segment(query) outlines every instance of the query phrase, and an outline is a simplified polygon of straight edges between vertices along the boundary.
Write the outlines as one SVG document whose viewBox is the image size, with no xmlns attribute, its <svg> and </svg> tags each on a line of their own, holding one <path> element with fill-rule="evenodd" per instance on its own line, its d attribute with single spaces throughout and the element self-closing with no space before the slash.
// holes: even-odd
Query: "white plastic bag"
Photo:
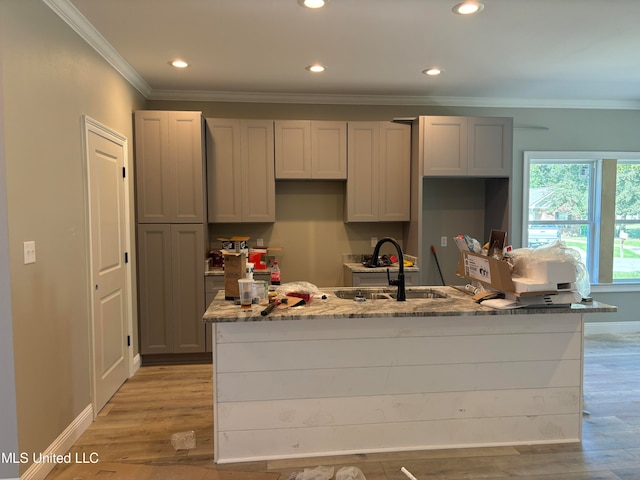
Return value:
<svg viewBox="0 0 640 480">
<path fill-rule="evenodd" d="M 517 276 L 522 276 L 521 272 L 527 271 L 527 266 L 532 263 L 544 261 L 556 261 L 569 262 L 575 267 L 576 273 L 576 290 L 580 293 L 583 298 L 589 297 L 590 293 L 590 282 L 588 272 L 583 262 L 579 251 L 566 245 L 564 241 L 556 241 L 550 244 L 533 249 L 529 248 L 522 248 L 513 250 L 508 254 L 509 259 L 513 266 L 513 274 Z"/>
<path fill-rule="evenodd" d="M 366 478 L 361 470 L 357 467 L 350 466 L 352 467 L 343 467 L 338 470 L 336 474 L 336 480 L 366 480 Z"/>
<path fill-rule="evenodd" d="M 298 472 L 294 480 L 329 480 L 333 477 L 335 469 L 332 467 L 319 466 L 314 468 L 305 468 L 303 472 Z"/>
</svg>

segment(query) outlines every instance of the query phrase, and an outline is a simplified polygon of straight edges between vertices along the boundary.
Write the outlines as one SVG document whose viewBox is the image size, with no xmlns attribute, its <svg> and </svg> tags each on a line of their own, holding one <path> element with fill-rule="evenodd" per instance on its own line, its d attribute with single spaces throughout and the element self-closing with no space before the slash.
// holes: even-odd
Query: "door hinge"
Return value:
<svg viewBox="0 0 640 480">
<path fill-rule="evenodd" d="M 123 178 L 126 178 L 126 168 L 124 167 L 122 167 L 122 174 Z"/>
<path fill-rule="evenodd" d="M 128 252 L 125 252 L 124 254 L 125 264 L 128 263 L 129 259 L 128 261 Z"/>
<path fill-rule="evenodd" d="M 127 346 L 130 347 L 131 345 L 131 338 L 128 334 L 127 339 Z"/>
</svg>

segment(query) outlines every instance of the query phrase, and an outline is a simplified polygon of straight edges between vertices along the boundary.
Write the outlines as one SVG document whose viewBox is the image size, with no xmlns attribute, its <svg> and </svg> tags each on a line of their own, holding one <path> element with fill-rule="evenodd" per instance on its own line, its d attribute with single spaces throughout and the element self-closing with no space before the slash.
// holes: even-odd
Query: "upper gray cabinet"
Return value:
<svg viewBox="0 0 640 480">
<path fill-rule="evenodd" d="M 207 179 L 208 201 L 208 222 L 213 223 L 266 222 L 275 222 L 274 137 L 273 120 L 246 120 L 206 118 Z"/>
<path fill-rule="evenodd" d="M 315 121 L 293 120 L 276 120 L 275 125 L 275 157 L 276 179 L 334 179 L 343 180 L 347 178 L 347 123 L 343 121 Z"/>
<path fill-rule="evenodd" d="M 410 172 L 411 150 L 411 126 L 390 122 L 348 122 L 348 174 L 345 213 L 345 221 L 352 222 L 408 221 L 410 217 Z"/>
<path fill-rule="evenodd" d="M 202 117 L 200 112 L 160 111 L 135 111 L 136 191 L 138 223 L 198 223 L 204 221 L 204 162 Z"/>
<path fill-rule="evenodd" d="M 493 117 L 465 117 L 429 116 L 422 117 L 423 165 L 425 176 L 467 176 L 490 177 L 509 177 L 511 173 L 513 118 Z"/>
</svg>

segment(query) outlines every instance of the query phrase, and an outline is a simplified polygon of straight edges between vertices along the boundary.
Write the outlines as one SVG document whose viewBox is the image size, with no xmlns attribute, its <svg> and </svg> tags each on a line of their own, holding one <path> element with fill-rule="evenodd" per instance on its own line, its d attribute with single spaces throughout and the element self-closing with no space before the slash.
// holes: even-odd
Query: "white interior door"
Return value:
<svg viewBox="0 0 640 480">
<path fill-rule="evenodd" d="M 85 129 L 87 152 L 88 192 L 89 199 L 91 268 L 93 355 L 94 360 L 93 383 L 93 397 L 94 414 L 97 414 L 128 377 L 130 356 L 128 343 L 130 319 L 128 269 L 126 258 L 128 241 L 127 218 L 127 201 L 125 189 L 124 163 L 126 156 L 126 139 L 85 117 Z"/>
</svg>

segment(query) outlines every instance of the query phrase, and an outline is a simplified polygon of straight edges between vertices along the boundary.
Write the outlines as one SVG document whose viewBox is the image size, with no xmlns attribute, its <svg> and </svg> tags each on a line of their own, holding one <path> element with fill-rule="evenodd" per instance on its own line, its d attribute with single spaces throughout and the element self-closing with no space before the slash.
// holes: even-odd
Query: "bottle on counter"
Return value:
<svg viewBox="0 0 640 480">
<path fill-rule="evenodd" d="M 273 264 L 270 276 L 270 281 L 271 285 L 280 285 L 281 281 L 281 276 L 278 261 L 274 261 Z"/>
</svg>

